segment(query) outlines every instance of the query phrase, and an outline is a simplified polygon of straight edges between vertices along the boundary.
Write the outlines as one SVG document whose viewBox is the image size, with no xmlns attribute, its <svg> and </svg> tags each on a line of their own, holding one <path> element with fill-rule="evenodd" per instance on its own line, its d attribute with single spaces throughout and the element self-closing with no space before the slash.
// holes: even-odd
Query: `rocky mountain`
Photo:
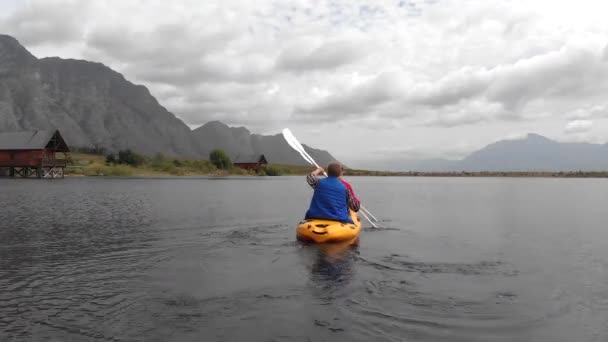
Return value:
<svg viewBox="0 0 608 342">
<path fill-rule="evenodd" d="M 0 131 L 10 131 L 59 128 L 70 145 L 77 147 L 90 147 L 97 146 L 112 150 L 131 148 L 140 152 L 149 154 L 160 152 L 171 155 L 188 156 L 196 155 L 193 143 L 189 136 L 191 131 L 186 125 L 158 103 L 145 87 L 132 84 L 120 74 L 101 64 L 75 60 L 64 60 L 57 58 L 36 59 L 12 37 L 0 35 Z"/>
<path fill-rule="evenodd" d="M 587 171 L 602 170 L 608 170 L 608 144 L 572 143 L 563 143 L 552 140 L 537 134 L 528 134 L 525 139 L 499 141 L 471 154 L 461 161 L 461 165 L 474 170 L 486 169 L 491 171 L 502 170 L 509 171 L 513 170 L 532 171 L 572 171 L 583 170 Z"/>
<path fill-rule="evenodd" d="M 71 147 L 100 147 L 112 152 L 127 148 L 149 155 L 159 152 L 172 156 L 207 158 L 209 151 L 215 148 L 224 148 L 233 157 L 244 154 L 265 154 L 271 163 L 298 164 L 306 163 L 278 136 L 264 136 L 252 134 L 244 128 L 232 128 L 218 122 L 211 122 L 193 131 L 183 122 L 157 102 L 146 87 L 129 82 L 119 73 L 99 63 L 77 60 L 54 58 L 37 59 L 12 37 L 0 34 L 0 132 L 58 128 Z M 328 152 L 310 149 L 311 154 L 321 163 L 325 164 L 334 159 Z"/>
<path fill-rule="evenodd" d="M 193 135 L 199 152 L 203 155 L 208 155 L 210 151 L 217 148 L 225 150 L 228 154 L 234 157 L 259 154 L 264 154 L 269 162 L 268 163 L 294 165 L 305 165 L 306 163 L 299 154 L 295 153 L 280 134 L 269 136 L 251 134 L 245 127 L 230 127 L 218 121 L 213 121 L 193 130 Z M 307 152 L 321 165 L 326 165 L 335 159 L 328 152 L 312 148 L 308 146 L 304 145 Z"/>
<path fill-rule="evenodd" d="M 574 143 L 565 143 L 552 140 L 537 134 L 530 133 L 523 139 L 498 141 L 470 154 L 462 160 L 439 160 L 403 161 L 398 164 L 393 164 L 391 168 L 401 170 L 424 171 L 579 171 L 603 171 L 608 170 L 608 144 Z"/>
</svg>

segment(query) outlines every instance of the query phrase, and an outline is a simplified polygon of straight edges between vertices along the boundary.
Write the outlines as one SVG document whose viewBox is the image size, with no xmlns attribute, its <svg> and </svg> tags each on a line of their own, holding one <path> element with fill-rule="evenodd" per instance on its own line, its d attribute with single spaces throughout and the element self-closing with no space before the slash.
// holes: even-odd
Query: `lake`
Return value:
<svg viewBox="0 0 608 342">
<path fill-rule="evenodd" d="M 0 180 L 0 341 L 604 341 L 608 340 L 608 230 L 607 223 L 608 181 L 603 179 L 473 178 L 392 178 L 354 177 L 349 179 L 365 205 L 388 229 L 364 229 L 359 248 L 305 246 L 295 242 L 295 226 L 305 213 L 312 192 L 302 177 L 203 179 L 190 178 L 144 179 L 75 178 L 60 180 Z"/>
</svg>

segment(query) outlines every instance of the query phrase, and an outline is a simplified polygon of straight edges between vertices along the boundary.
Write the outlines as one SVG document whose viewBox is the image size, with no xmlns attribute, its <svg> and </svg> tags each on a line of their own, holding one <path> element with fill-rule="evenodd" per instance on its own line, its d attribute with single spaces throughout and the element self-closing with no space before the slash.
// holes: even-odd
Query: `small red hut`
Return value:
<svg viewBox="0 0 608 342">
<path fill-rule="evenodd" d="M 258 155 L 238 156 L 235 158 L 234 165 L 242 169 L 259 171 L 263 165 L 267 165 L 268 163 L 264 155 Z"/>
<path fill-rule="evenodd" d="M 66 153 L 69 152 L 69 148 L 58 130 L 50 131 L 14 132 L 0 133 L 0 177 L 20 177 L 27 178 L 31 177 L 44 178 L 63 178 L 66 165 Z M 57 158 L 57 153 L 63 153 L 64 159 Z"/>
</svg>

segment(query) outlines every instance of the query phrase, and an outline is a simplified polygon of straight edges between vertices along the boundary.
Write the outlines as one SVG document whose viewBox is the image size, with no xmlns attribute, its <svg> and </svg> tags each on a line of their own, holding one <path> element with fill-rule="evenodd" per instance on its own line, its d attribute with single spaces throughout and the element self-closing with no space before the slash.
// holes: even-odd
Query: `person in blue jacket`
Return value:
<svg viewBox="0 0 608 342">
<path fill-rule="evenodd" d="M 308 210 L 305 216 L 306 219 L 326 219 L 349 223 L 353 223 L 349 213 L 349 209 L 358 212 L 360 207 L 360 203 L 356 198 L 342 182 L 340 178 L 343 174 L 343 168 L 341 164 L 333 161 L 327 168 L 327 173 L 328 177 L 320 179 L 318 177 L 325 172 L 321 167 L 317 169 L 307 176 L 307 182 L 315 190 Z"/>
</svg>

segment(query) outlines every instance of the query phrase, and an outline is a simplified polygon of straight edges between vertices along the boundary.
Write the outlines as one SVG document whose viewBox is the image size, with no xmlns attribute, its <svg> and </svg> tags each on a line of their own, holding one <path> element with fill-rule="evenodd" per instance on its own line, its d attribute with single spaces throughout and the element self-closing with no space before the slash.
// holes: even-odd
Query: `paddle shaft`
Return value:
<svg viewBox="0 0 608 342">
<path fill-rule="evenodd" d="M 360 204 L 361 214 L 365 219 L 367 219 L 374 228 L 378 228 L 374 222 L 368 217 L 368 213 L 372 218 L 373 216 L 367 209 L 366 210 L 362 204 Z M 315 161 L 314 163 L 314 159 L 311 158 L 312 162 L 313 160 L 313 165 L 317 167 L 317 168 L 321 168 Z M 328 176 L 324 169 L 323 170 L 323 174 L 325 177 L 329 177 Z M 374 220 L 376 220 L 377 222 L 377 220 L 374 216 Z M 367 215 L 366 213 L 367 211 Z"/>
<path fill-rule="evenodd" d="M 297 140 L 288 128 L 283 130 L 283 135 L 285 139 L 292 148 L 298 152 L 299 152 L 302 157 L 308 162 L 318 168 L 321 168 L 311 156 L 306 152 L 304 148 Z M 369 221 L 374 228 L 378 228 L 376 224 L 371 220 L 369 216 L 371 216 L 375 221 L 379 220 L 371 214 L 363 205 L 360 205 L 361 211 L 362 216 Z M 327 178 L 327 173 L 323 169 L 323 173 Z"/>
</svg>

